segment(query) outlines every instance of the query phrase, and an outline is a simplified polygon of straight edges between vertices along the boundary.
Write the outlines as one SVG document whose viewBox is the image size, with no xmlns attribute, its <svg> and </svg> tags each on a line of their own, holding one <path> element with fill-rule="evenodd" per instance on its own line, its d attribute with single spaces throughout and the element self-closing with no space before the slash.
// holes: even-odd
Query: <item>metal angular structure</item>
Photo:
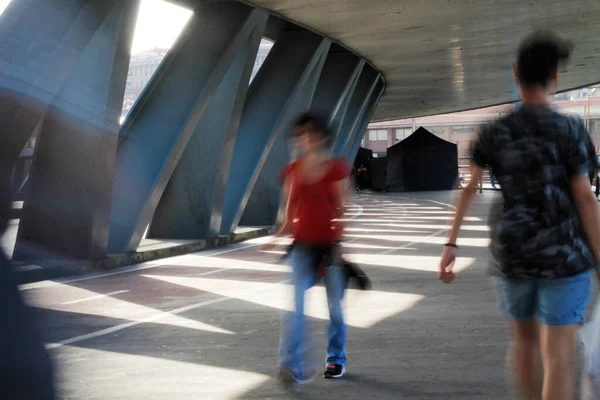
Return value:
<svg viewBox="0 0 600 400">
<path fill-rule="evenodd" d="M 222 212 L 216 211 L 216 215 L 221 217 L 221 233 L 226 234 L 231 232 L 237 227 L 253 189 L 267 206 L 272 214 L 276 214 L 278 205 L 278 193 L 273 193 L 269 190 L 271 182 L 275 181 L 279 169 L 290 159 L 282 133 L 296 115 L 310 105 L 331 43 L 329 39 L 321 37 L 310 32 L 288 28 L 281 34 L 254 80 L 250 89 L 240 124 L 225 193 Z M 256 212 L 265 212 L 262 207 Z"/>
<path fill-rule="evenodd" d="M 14 257 L 26 261 L 54 259 L 97 260 L 111 253 L 134 253 L 144 238 L 199 239 L 233 234 L 239 225 L 271 225 L 276 221 L 280 200 L 279 171 L 293 156 L 287 134 L 293 118 L 305 110 L 312 109 L 326 117 L 333 133 L 332 156 L 354 159 L 368 121 L 433 114 L 514 101 L 517 94 L 510 83 L 510 61 L 519 40 L 533 27 L 552 27 L 576 45 L 573 62 L 561 74 L 560 90 L 587 85 L 600 79 L 595 63 L 597 25 L 592 23 L 600 14 L 600 5 L 594 2 L 549 0 L 542 9 L 538 3 L 473 1 L 467 6 L 450 0 L 433 9 L 406 2 L 245 0 L 169 0 L 192 11 L 191 18 L 121 126 L 119 121 L 127 79 L 131 48 L 140 1 L 136 0 L 13 0 L 0 16 L 0 160 L 4 174 L 20 177 L 11 181 L 12 194 L 26 187 Z M 275 42 L 258 73 L 250 80 L 262 38 Z M 0 202 L 11 202 L 11 193 L 3 193 Z M 33 135 L 37 138 L 34 150 L 27 143 Z M 13 165 L 20 157 L 33 163 Z M 518 16 L 520 23 L 505 29 Z"/>
<path fill-rule="evenodd" d="M 46 70 L 44 80 L 31 92 L 38 106 L 29 112 L 30 124 L 38 123 L 36 117 L 44 115 L 33 160 L 33 170 L 29 179 L 29 187 L 21 218 L 14 258 L 27 261 L 59 259 L 63 257 L 78 259 L 90 259 L 102 257 L 106 254 L 114 168 L 118 139 L 118 124 L 126 82 L 135 19 L 139 1 L 124 2 L 115 0 L 103 2 L 66 2 L 72 20 L 48 58 L 56 70 Z M 22 124 L 21 139 L 30 137 L 31 133 Z M 29 12 L 39 13 L 35 3 L 29 2 Z M 59 68 L 67 55 L 67 69 Z M 17 10 L 21 3 L 15 2 Z M 46 93 L 38 94 L 46 88 Z M 36 60 L 33 64 L 44 61 Z"/>
<path fill-rule="evenodd" d="M 179 0 L 174 2 L 192 10 L 192 16 L 120 127 L 119 121 L 127 79 L 132 41 L 140 1 L 110 0 L 101 2 L 85 0 L 12 1 L 0 18 L 0 34 L 7 39 L 0 42 L 0 120 L 2 124 L 0 155 L 8 173 L 17 159 L 33 155 L 32 168 L 25 170 L 22 162 L 14 167 L 13 193 L 20 193 L 27 184 L 14 256 L 25 261 L 97 260 L 110 254 L 135 252 L 146 234 L 150 237 L 174 239 L 197 239 L 232 234 L 240 224 L 267 225 L 275 223 L 280 199 L 279 170 L 291 159 L 287 131 L 295 115 L 310 108 L 326 116 L 333 132 L 337 156 L 349 156 L 359 130 L 370 118 L 376 99 L 373 93 L 386 87 L 380 73 L 359 54 L 328 37 L 258 7 L 239 1 Z M 251 83 L 250 78 L 262 38 L 274 40 L 273 48 Z M 34 133 L 37 147 L 28 155 L 20 152 Z M 40 15 L 52 17 L 54 24 L 40 23 Z M 10 201 L 10 193 L 3 196 L 3 202 Z"/>
<path fill-rule="evenodd" d="M 245 54 L 255 54 L 269 15 L 263 11 L 235 2 L 213 3 L 207 2 L 197 8 L 178 41 L 131 112 L 121 132 L 117 161 L 110 230 L 109 251 L 117 253 L 135 251 L 152 219 L 154 212 L 173 173 L 188 144 L 194 135 L 199 135 L 216 122 L 204 118 L 208 111 L 217 112 L 220 119 L 217 129 L 210 132 L 214 140 L 220 140 L 223 144 L 233 111 L 239 112 L 241 98 L 237 95 L 239 87 L 246 84 L 250 72 Z M 214 172 L 221 160 L 215 160 L 211 166 Z M 231 111 L 224 113 L 222 107 Z"/>
</svg>

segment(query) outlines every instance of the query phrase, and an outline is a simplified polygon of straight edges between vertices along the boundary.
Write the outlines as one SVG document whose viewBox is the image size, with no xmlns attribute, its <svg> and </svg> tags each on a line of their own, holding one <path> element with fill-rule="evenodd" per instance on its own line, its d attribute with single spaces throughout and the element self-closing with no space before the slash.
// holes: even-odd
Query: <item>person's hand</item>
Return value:
<svg viewBox="0 0 600 400">
<path fill-rule="evenodd" d="M 457 248 L 449 246 L 444 246 L 439 267 L 438 279 L 446 283 L 451 283 L 455 277 L 453 272 L 453 268 L 455 263 L 456 258 L 456 254 Z"/>
<path fill-rule="evenodd" d="M 339 236 L 343 235 L 343 234 L 345 230 L 345 222 L 338 219 L 337 219 L 332 222 L 332 229 L 340 234 L 339 235 Z"/>
<path fill-rule="evenodd" d="M 285 219 L 277 229 L 274 235 L 276 237 L 282 237 L 288 235 L 292 232 L 293 228 L 293 222 L 286 220 Z"/>
<path fill-rule="evenodd" d="M 276 245 L 276 239 L 278 238 L 274 238 L 268 242 L 264 243 L 259 246 L 259 250 L 262 251 L 268 251 L 273 249 Z"/>
<path fill-rule="evenodd" d="M 286 221 L 284 221 L 276 231 L 273 238 L 268 242 L 264 243 L 258 247 L 260 251 L 268 251 L 273 249 L 276 245 L 277 239 L 280 237 L 286 236 L 288 234 L 292 231 L 292 224 Z"/>
</svg>

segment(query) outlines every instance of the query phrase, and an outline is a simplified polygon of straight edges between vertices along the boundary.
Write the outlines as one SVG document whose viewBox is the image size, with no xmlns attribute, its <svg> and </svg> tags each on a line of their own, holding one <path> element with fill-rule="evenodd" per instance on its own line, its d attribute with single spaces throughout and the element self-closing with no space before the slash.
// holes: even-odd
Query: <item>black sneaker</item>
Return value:
<svg viewBox="0 0 600 400">
<path fill-rule="evenodd" d="M 345 373 L 346 371 L 344 366 L 337 364 L 333 365 L 328 365 L 323 375 L 324 380 L 325 379 L 333 379 L 342 377 Z"/>
</svg>

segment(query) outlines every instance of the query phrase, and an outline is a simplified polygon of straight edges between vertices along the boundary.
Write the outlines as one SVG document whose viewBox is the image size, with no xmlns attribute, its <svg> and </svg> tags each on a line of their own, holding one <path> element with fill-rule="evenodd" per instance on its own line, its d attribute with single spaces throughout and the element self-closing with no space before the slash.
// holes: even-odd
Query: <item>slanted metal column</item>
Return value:
<svg viewBox="0 0 600 400">
<path fill-rule="evenodd" d="M 364 134 L 360 128 L 365 119 L 370 119 L 368 113 L 370 110 L 370 106 L 373 102 L 373 97 L 377 98 L 378 93 L 377 90 L 378 86 L 381 85 L 381 75 L 377 74 L 376 78 L 372 82 L 366 95 L 363 100 L 350 129 L 348 132 L 348 138 L 340 156 L 349 157 L 356 144 L 354 143 L 360 143 L 361 139 Z"/>
<path fill-rule="evenodd" d="M 12 1 L 0 16 L 0 94 L 0 156 L 16 159 L 43 116 L 47 108 L 63 85 L 83 51 L 113 6 L 115 1 L 50 0 L 46 1 L 30 0 Z"/>
<path fill-rule="evenodd" d="M 350 138 L 351 145 L 348 156 L 348 160 L 350 163 L 354 163 L 358 150 L 374 111 L 384 91 L 385 87 L 384 82 L 380 79 L 378 79 L 375 89 L 369 98 L 367 103 L 366 110 L 352 135 L 351 140 Z"/>
<path fill-rule="evenodd" d="M 263 13 L 261 23 L 251 33 L 243 45 L 205 111 L 196 131 L 188 143 L 157 207 L 148 233 L 150 237 L 178 239 L 195 239 L 218 235 L 220 225 L 210 225 L 214 201 L 222 201 L 217 194 L 224 190 L 250 78 L 267 19 L 267 14 Z"/>
<path fill-rule="evenodd" d="M 312 33 L 289 26 L 280 36 L 251 85 L 239 129 L 222 208 L 217 203 L 212 215 L 221 216 L 221 234 L 231 233 L 237 227 L 253 189 L 258 190 L 259 198 L 266 203 L 270 214 L 276 215 L 279 200 L 277 194 L 268 191 L 268 185 L 255 185 L 259 177 L 270 180 L 274 178 L 280 169 L 290 158 L 283 138 L 278 140 L 282 132 L 287 129 L 291 120 L 301 111 L 307 109 L 311 102 L 331 43 L 330 39 L 324 38 Z M 266 164 L 269 175 L 260 174 Z M 251 210 L 263 213 L 264 208 Z M 274 147 L 275 142 L 281 145 Z"/>
<path fill-rule="evenodd" d="M 110 230 L 109 251 L 117 253 L 135 251 L 139 244 L 168 182 L 191 138 L 195 135 L 208 135 L 206 130 L 213 128 L 220 130 L 209 135 L 225 135 L 223 140 L 232 138 L 236 122 L 230 123 L 232 110 L 239 107 L 235 74 L 239 75 L 240 86 L 246 59 L 241 54 L 250 49 L 249 43 L 255 43 L 257 32 L 263 30 L 268 16 L 265 12 L 234 1 L 228 2 L 214 2 L 206 0 L 199 3 L 186 27 L 134 107 L 122 129 L 118 152 Z M 209 107 L 217 114 L 203 121 Z M 210 148 L 217 149 L 221 144 L 215 139 Z M 219 164 L 221 160 L 216 158 L 209 165 Z"/>
<path fill-rule="evenodd" d="M 368 100 L 379 78 L 379 73 L 369 66 L 365 65 L 362 71 L 359 79 L 350 101 L 348 107 L 345 117 L 341 123 L 339 134 L 333 146 L 333 155 L 336 157 L 347 157 L 351 147 L 350 140 L 362 118 L 366 109 Z"/>
<path fill-rule="evenodd" d="M 78 15 L 78 23 L 70 26 L 77 32 L 69 31 L 63 36 L 65 41 L 75 41 L 79 46 L 68 44 L 67 50 L 59 51 L 69 63 L 72 57 L 78 57 L 71 70 L 59 78 L 61 85 L 46 112 L 35 151 L 27 195 L 25 200 L 14 257 L 21 260 L 92 259 L 106 255 L 114 165 L 117 145 L 118 122 L 121 110 L 139 1 L 112 0 L 101 2 L 79 2 L 85 6 Z M 71 51 L 81 45 L 78 35 L 87 36 L 89 27 L 85 22 L 101 20 L 93 34 L 80 55 Z M 49 16 L 45 16 L 46 23 L 57 24 Z M 68 1 L 51 3 L 73 3 Z"/>
<path fill-rule="evenodd" d="M 364 61 L 354 54 L 337 45 L 332 45 L 328 54 L 309 108 L 317 112 L 328 120 L 335 140 L 338 133 L 349 103 L 364 65 Z M 240 224 L 247 226 L 265 226 L 275 224 L 281 198 L 281 184 L 278 180 L 278 175 L 283 163 L 290 161 L 286 137 L 282 134 L 277 140 L 268 158 L 245 208 Z"/>
</svg>

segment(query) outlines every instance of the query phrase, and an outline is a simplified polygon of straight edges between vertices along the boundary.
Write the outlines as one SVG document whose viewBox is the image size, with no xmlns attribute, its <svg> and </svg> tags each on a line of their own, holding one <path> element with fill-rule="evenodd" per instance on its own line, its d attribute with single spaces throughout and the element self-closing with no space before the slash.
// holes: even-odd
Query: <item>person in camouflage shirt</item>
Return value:
<svg viewBox="0 0 600 400">
<path fill-rule="evenodd" d="M 452 268 L 456 259 L 458 234 L 465 215 L 472 201 L 484 168 L 490 165 L 502 190 L 502 204 L 493 204 L 490 217 L 492 259 L 490 269 L 501 307 L 512 320 L 513 330 L 512 359 L 516 384 L 524 399 L 572 400 L 574 390 L 575 334 L 582 321 L 592 293 L 591 272 L 600 258 L 600 209 L 590 186 L 589 175 L 599 167 L 592 142 L 581 119 L 561 114 L 552 108 L 549 100 L 557 85 L 559 64 L 569 58 L 573 47 L 549 32 L 537 32 L 525 39 L 520 45 L 514 70 L 516 81 L 521 91 L 522 105 L 513 113 L 483 128 L 473 148 L 471 168 L 471 181 L 459 198 L 454 221 L 443 250 L 439 268 L 439 279 L 448 284 L 455 278 Z M 544 376 L 541 387 L 538 362 L 541 350 Z"/>
</svg>

